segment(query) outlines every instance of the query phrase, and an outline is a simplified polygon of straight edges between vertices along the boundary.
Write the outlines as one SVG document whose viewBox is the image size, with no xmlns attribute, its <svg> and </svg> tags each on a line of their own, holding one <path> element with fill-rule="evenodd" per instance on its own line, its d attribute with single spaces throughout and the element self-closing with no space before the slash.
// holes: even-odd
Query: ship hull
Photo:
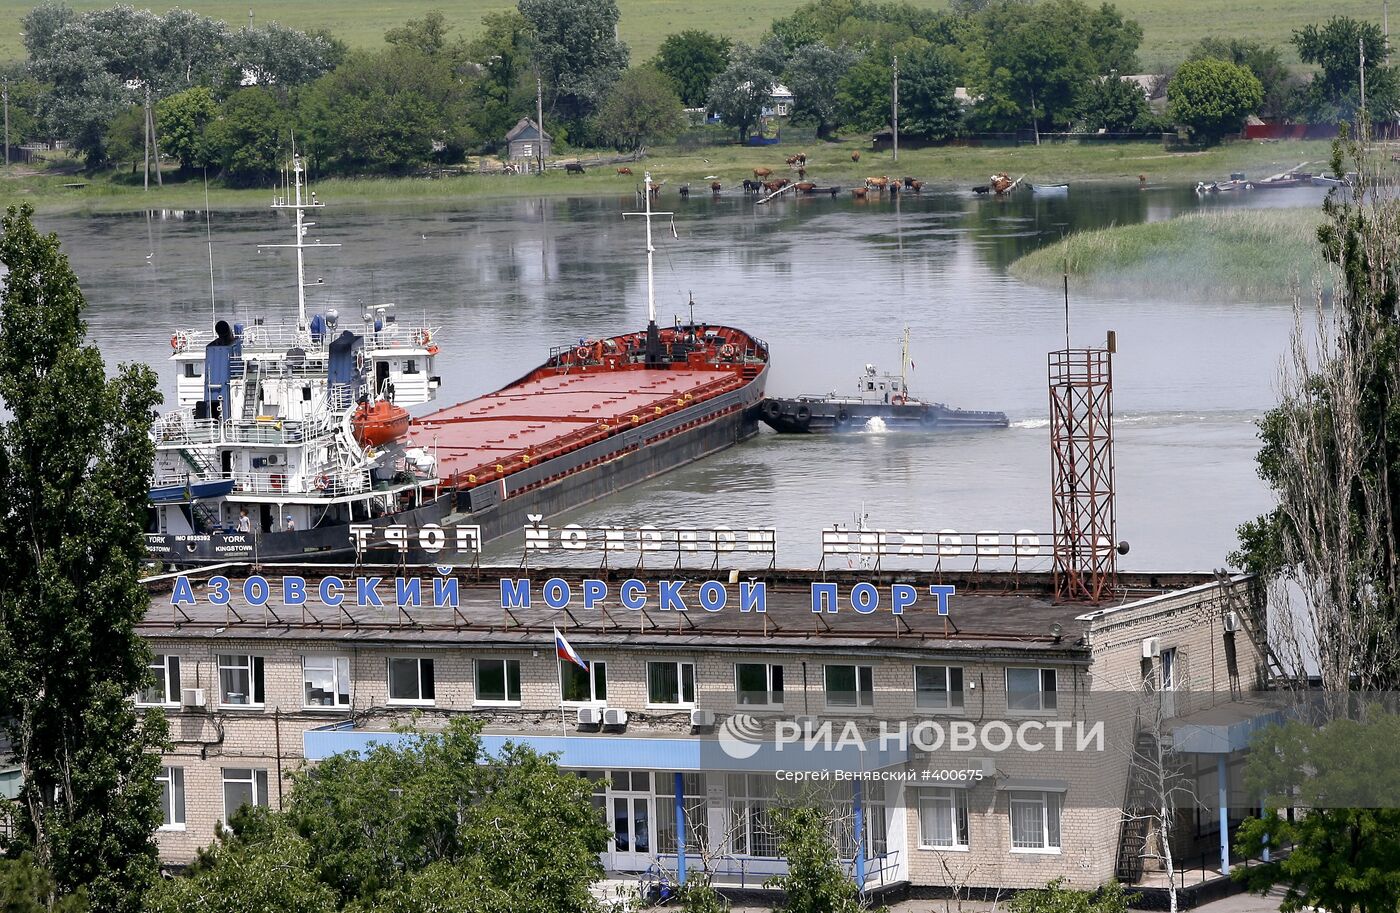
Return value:
<svg viewBox="0 0 1400 913">
<path fill-rule="evenodd" d="M 1001 412 L 952 409 L 943 405 L 930 403 L 890 404 L 808 398 L 785 399 L 773 398 L 764 400 L 759 413 L 763 422 L 779 433 L 800 434 L 852 433 L 871 430 L 871 419 L 878 419 L 886 431 L 943 432 L 961 430 L 1009 427 L 1009 419 Z"/>
<path fill-rule="evenodd" d="M 483 544 L 523 530 L 532 516 L 553 517 L 609 496 L 720 451 L 756 434 L 767 371 L 767 366 L 741 388 L 695 404 L 664 418 L 545 462 L 491 484 L 460 491 L 446 491 L 419 507 L 395 512 L 367 521 L 376 531 L 395 525 L 415 529 L 435 524 L 451 529 L 459 525 L 478 526 Z M 428 563 L 471 558 L 455 554 L 450 546 L 441 553 L 424 553 L 415 547 L 403 554 L 385 543 L 383 535 L 376 532 L 367 538 L 374 544 L 369 554 L 358 554 L 346 525 L 257 534 L 148 535 L 148 551 L 153 559 L 179 567 L 231 562 L 291 562 L 303 564 L 345 564 L 407 561 Z"/>
</svg>

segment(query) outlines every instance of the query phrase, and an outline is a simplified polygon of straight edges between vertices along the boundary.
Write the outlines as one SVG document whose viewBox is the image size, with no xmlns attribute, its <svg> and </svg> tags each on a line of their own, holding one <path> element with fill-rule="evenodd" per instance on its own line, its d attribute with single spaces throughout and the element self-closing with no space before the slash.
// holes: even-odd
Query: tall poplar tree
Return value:
<svg viewBox="0 0 1400 913">
<path fill-rule="evenodd" d="M 55 235 L 41 235 L 32 224 L 32 207 L 10 207 L 0 226 L 3 295 L 0 299 L 0 405 L 9 416 L 0 424 L 0 720 L 24 779 L 19 799 L 6 808 L 14 829 L 3 850 L 16 855 L 25 851 L 52 873 L 56 897 L 85 889 L 94 912 L 138 913 L 143 892 L 159 871 L 153 832 L 161 822 L 157 751 L 165 743 L 166 725 L 158 710 L 139 717 L 131 698 L 147 676 L 147 650 L 134 630 L 150 599 L 139 582 L 149 475 L 154 451 L 148 432 L 159 397 L 153 372 L 145 366 L 124 366 L 109 379 L 98 349 L 85 341 L 84 296 Z"/>
</svg>

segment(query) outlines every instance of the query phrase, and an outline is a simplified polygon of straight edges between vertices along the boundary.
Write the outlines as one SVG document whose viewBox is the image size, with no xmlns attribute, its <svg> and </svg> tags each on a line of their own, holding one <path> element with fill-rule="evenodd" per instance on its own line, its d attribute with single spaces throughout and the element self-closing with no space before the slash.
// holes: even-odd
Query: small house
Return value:
<svg viewBox="0 0 1400 913">
<path fill-rule="evenodd" d="M 520 119 L 517 123 L 507 134 L 505 138 L 508 147 L 507 156 L 510 160 L 528 160 L 541 156 L 550 157 L 552 140 L 549 134 L 543 131 L 533 119 L 526 117 Z"/>
</svg>

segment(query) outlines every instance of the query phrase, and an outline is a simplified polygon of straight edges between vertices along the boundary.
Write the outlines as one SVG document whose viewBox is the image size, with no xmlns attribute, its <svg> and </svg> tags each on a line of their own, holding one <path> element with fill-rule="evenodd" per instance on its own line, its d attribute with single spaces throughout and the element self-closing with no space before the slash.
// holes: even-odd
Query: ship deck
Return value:
<svg viewBox="0 0 1400 913">
<path fill-rule="evenodd" d="M 415 419 L 410 434 L 417 443 L 437 453 L 439 477 L 465 485 L 500 477 L 583 446 L 742 386 L 745 380 L 732 369 L 691 366 L 668 369 L 629 368 L 620 370 L 600 369 L 534 376 L 511 387 Z"/>
</svg>

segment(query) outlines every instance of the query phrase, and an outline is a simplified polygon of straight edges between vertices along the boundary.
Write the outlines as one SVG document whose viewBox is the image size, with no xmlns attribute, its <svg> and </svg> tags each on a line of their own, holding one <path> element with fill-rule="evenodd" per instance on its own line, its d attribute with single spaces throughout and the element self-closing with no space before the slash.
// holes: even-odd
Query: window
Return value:
<svg viewBox="0 0 1400 913">
<path fill-rule="evenodd" d="M 406 359 L 403 371 L 403 375 L 415 375 L 420 373 L 416 359 Z"/>
<path fill-rule="evenodd" d="M 197 378 L 202 376 L 203 372 L 203 367 L 201 363 L 188 360 L 185 364 L 184 376 L 190 378 Z"/>
<path fill-rule="evenodd" d="M 781 804 L 778 794 L 778 781 L 770 774 L 728 774 L 727 779 L 727 793 L 729 804 L 729 820 L 728 825 L 730 852 L 737 855 L 772 858 L 779 858 L 779 841 L 774 816 Z"/>
<path fill-rule="evenodd" d="M 607 699 L 607 686 L 606 663 L 601 661 L 592 661 L 586 671 L 570 661 L 560 660 L 561 696 L 562 701 L 573 703 L 605 703 Z"/>
<path fill-rule="evenodd" d="M 698 857 L 701 849 L 709 845 L 709 834 L 705 775 L 701 773 L 682 773 L 682 780 L 685 838 L 686 850 Z M 675 772 L 658 772 L 655 780 L 656 786 L 657 852 L 665 854 L 676 853 Z"/>
<path fill-rule="evenodd" d="M 1165 648 L 1160 651 L 1161 673 L 1161 686 L 1163 691 L 1173 691 L 1176 687 L 1177 648 Z"/>
<path fill-rule="evenodd" d="M 1008 668 L 1006 672 L 1007 704 L 1009 710 L 1032 711 L 1053 711 L 1057 708 L 1056 693 L 1056 669 Z"/>
<path fill-rule="evenodd" d="M 305 656 L 303 660 L 303 674 L 305 706 L 314 708 L 323 707 L 350 707 L 350 684 L 349 661 L 347 657 L 319 656 Z"/>
<path fill-rule="evenodd" d="M 825 680 L 826 702 L 829 707 L 873 707 L 874 702 L 873 687 L 873 666 L 840 665 L 825 665 Z"/>
<path fill-rule="evenodd" d="M 534 148 L 532 143 L 521 143 L 520 150 L 520 154 L 525 157 L 534 156 Z"/>
<path fill-rule="evenodd" d="M 784 694 L 783 666 L 763 663 L 735 663 L 736 703 L 741 706 L 753 706 L 782 707 Z"/>
<path fill-rule="evenodd" d="M 262 706 L 264 702 L 264 658 L 259 656 L 221 654 L 218 658 L 220 689 L 220 704 L 227 706 Z"/>
<path fill-rule="evenodd" d="M 695 700 L 694 664 L 687 662 L 659 662 L 653 661 L 647 663 L 648 691 L 648 703 L 652 705 L 693 705 Z"/>
<path fill-rule="evenodd" d="M 243 805 L 266 807 L 268 803 L 268 772 L 264 769 L 234 768 L 224 768 L 222 772 L 224 799 L 224 821 L 227 822 Z"/>
<path fill-rule="evenodd" d="M 960 709 L 964 707 L 963 672 L 962 667 L 946 666 L 915 666 L 914 673 L 916 700 L 916 707 L 923 709 Z"/>
<path fill-rule="evenodd" d="M 179 706 L 181 698 L 180 663 L 178 656 L 164 654 L 156 654 L 147 668 L 154 683 L 141 691 L 137 700 L 137 704 L 152 705 Z"/>
<path fill-rule="evenodd" d="M 185 826 L 185 800 L 183 768 L 175 767 L 162 767 L 159 775 L 156 779 L 162 790 L 163 821 L 160 830 L 183 830 Z"/>
<path fill-rule="evenodd" d="M 887 822 L 885 788 L 883 783 L 872 781 L 863 784 L 863 832 L 864 854 L 867 859 L 875 859 L 888 854 Z M 832 834 L 842 859 L 854 859 L 856 854 L 854 818 L 854 797 L 832 803 Z"/>
<path fill-rule="evenodd" d="M 966 792 L 960 788 L 919 789 L 919 846 L 946 849 L 968 849 L 968 816 Z"/>
<path fill-rule="evenodd" d="M 1060 847 L 1060 798 L 1058 794 L 1046 792 L 1010 792 L 1011 851 L 1044 852 L 1058 852 Z"/>
<path fill-rule="evenodd" d="M 434 671 L 433 660 L 428 658 L 389 658 L 388 663 L 388 699 L 390 703 L 400 703 L 429 705 L 435 702 Z"/>
<path fill-rule="evenodd" d="M 478 659 L 475 665 L 476 702 L 482 704 L 517 704 L 521 701 L 520 666 L 519 661 L 515 659 Z"/>
</svg>

